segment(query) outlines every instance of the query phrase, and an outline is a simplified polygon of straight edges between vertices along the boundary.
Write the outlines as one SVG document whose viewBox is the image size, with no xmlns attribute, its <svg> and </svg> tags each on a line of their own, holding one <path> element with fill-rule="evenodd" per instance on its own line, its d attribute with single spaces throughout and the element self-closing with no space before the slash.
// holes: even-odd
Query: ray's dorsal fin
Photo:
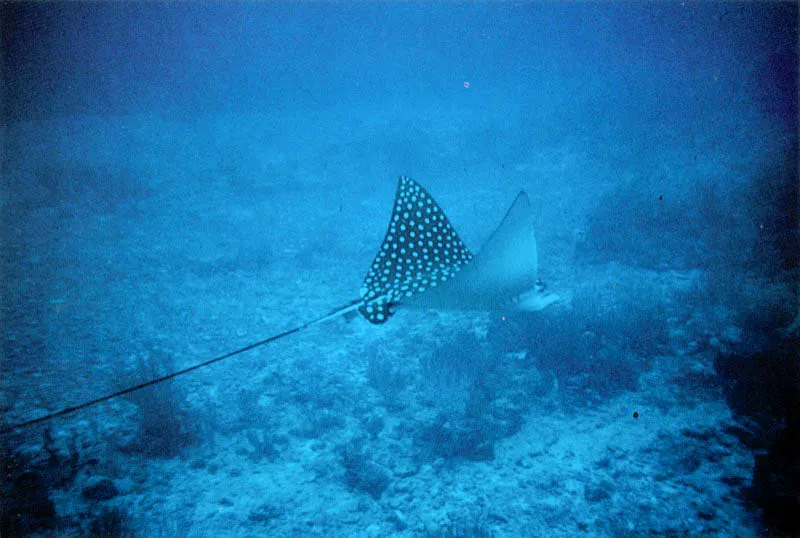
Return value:
<svg viewBox="0 0 800 538">
<path fill-rule="evenodd" d="M 400 176 L 392 213 L 384 240 L 364 280 L 360 292 L 363 303 L 358 311 L 371 323 L 378 324 L 386 322 L 392 314 L 392 306 L 442 284 L 451 278 L 473 259 L 473 255 L 462 241 L 444 213 L 428 192 L 410 177 Z"/>
</svg>

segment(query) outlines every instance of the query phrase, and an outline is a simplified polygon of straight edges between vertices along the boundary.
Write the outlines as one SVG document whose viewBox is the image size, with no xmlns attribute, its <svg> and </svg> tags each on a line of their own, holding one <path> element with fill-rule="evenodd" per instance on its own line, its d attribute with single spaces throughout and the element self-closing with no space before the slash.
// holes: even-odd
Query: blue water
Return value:
<svg viewBox="0 0 800 538">
<path fill-rule="evenodd" d="M 2 405 L 0 526 L 2 536 L 657 536 L 800 534 L 798 259 L 797 5 L 789 3 L 686 3 L 21 3 L 0 5 L 2 20 Z M 398 309 L 384 325 L 338 318 L 169 381 L 21 429 L 14 426 L 244 347 L 324 315 L 355 299 L 384 236 L 400 174 L 411 176 L 431 193 L 470 250 L 479 252 L 521 189 L 532 201 L 541 278 L 561 300 L 534 313 Z"/>
</svg>

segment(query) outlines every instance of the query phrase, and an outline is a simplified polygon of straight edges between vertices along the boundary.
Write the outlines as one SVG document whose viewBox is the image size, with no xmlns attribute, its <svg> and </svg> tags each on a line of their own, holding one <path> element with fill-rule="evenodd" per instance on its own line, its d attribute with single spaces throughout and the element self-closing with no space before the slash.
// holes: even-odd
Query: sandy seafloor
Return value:
<svg viewBox="0 0 800 538">
<path fill-rule="evenodd" d="M 467 244 L 477 251 L 521 187 L 530 194 L 537 220 L 541 276 L 565 300 L 540 314 L 552 320 L 594 298 L 590 311 L 601 318 L 617 304 L 636 303 L 664 328 L 666 337 L 643 345 L 633 385 L 599 395 L 579 377 L 560 379 L 537 367 L 537 347 L 507 350 L 490 337 L 501 321 L 497 315 L 402 310 L 383 326 L 339 319 L 176 380 L 169 389 L 179 407 L 168 409 L 195 433 L 173 456 L 160 457 L 135 449 L 141 410 L 132 398 L 119 399 L 51 422 L 52 437 L 62 455 L 76 445 L 82 462 L 71 482 L 50 492 L 59 518 L 55 534 L 80 535 L 104 508 L 118 508 L 138 536 L 409 536 L 483 532 L 497 536 L 758 535 L 758 514 L 742 493 L 753 473 L 753 455 L 733 433 L 737 424 L 713 378 L 714 353 L 740 344 L 743 328 L 734 303 L 715 304 L 712 293 L 702 295 L 703 269 L 643 266 L 611 260 L 588 262 L 577 255 L 590 216 L 607 193 L 631 178 L 657 173 L 665 185 L 699 183 L 714 175 L 743 182 L 786 142 L 775 127 L 751 109 L 706 120 L 707 129 L 671 124 L 663 117 L 641 118 L 635 128 L 652 136 L 637 146 L 625 125 L 600 121 L 582 131 L 527 130 L 523 149 L 503 114 L 452 115 L 441 104 L 428 110 L 336 108 L 301 113 L 214 115 L 177 122 L 154 115 L 68 118 L 11 125 L 5 132 L 10 195 L 3 203 L 6 250 L 4 289 L 8 317 L 3 388 L 7 421 L 20 421 L 116 389 L 126 380 L 144 378 L 142 361 L 183 367 L 287 329 L 354 299 L 385 230 L 399 173 L 411 175 L 431 191 Z M 492 395 L 483 402 L 496 417 L 512 417 L 517 427 L 491 435 L 491 454 L 439 454 L 420 435 L 448 405 L 427 378 L 425 359 L 461 337 L 477 343 L 498 366 L 491 370 Z M 742 286 L 742 311 L 766 297 L 793 297 L 781 284 L 755 279 Z M 41 429 L 33 428 L 14 437 L 34 460 L 43 458 Z M 81 493 L 104 478 L 112 481 L 117 493 L 107 500 L 88 500 Z M 615 338 L 613 324 L 591 335 L 598 353 Z M 347 454 L 362 458 L 353 476 Z M 360 469 L 383 476 L 373 485 Z M 614 343 L 607 353 L 632 353 Z"/>
</svg>

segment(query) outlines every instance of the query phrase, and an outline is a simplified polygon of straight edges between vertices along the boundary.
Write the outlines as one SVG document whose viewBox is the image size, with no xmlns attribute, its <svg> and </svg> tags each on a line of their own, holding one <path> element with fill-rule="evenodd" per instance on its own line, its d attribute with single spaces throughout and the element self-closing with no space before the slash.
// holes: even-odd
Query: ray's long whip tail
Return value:
<svg viewBox="0 0 800 538">
<path fill-rule="evenodd" d="M 355 310 L 362 304 L 362 299 L 356 299 L 334 310 L 323 316 L 280 333 L 216 357 L 124 389 L 53 412 L 34 419 L 15 424 L 3 426 L 0 430 L 0 434 L 6 434 L 82 410 L 116 398 L 175 378 L 233 357 L 309 328 L 320 323 L 339 317 Z"/>
</svg>

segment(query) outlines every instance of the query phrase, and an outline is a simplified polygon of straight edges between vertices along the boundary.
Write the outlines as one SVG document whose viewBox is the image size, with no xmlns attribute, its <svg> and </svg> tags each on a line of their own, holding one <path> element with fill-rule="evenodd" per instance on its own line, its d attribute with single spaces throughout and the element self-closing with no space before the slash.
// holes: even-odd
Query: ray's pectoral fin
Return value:
<svg viewBox="0 0 800 538">
<path fill-rule="evenodd" d="M 538 255 L 533 213 L 527 194 L 522 190 L 517 196 L 501 222 L 476 257 L 474 264 L 475 270 L 473 280 L 479 284 L 481 293 L 492 298 L 491 305 L 496 308 L 511 308 L 524 311 L 540 311 L 561 299 L 558 295 L 547 291 L 545 284 L 538 277 Z"/>
<path fill-rule="evenodd" d="M 473 261 L 444 285 L 423 295 L 412 297 L 408 302 L 409 306 L 470 310 L 499 310 L 512 309 L 528 311 L 539 311 L 559 300 L 557 295 L 546 292 L 541 282 L 537 280 L 538 262 L 537 246 L 534 229 L 534 219 L 529 199 L 525 192 L 520 192 L 497 227 Z"/>
<path fill-rule="evenodd" d="M 557 295 L 547 293 L 537 279 L 538 261 L 533 216 L 528 196 L 523 192 L 519 193 L 501 222 L 479 253 L 474 257 L 462 241 L 441 209 L 426 190 L 410 178 L 403 176 L 399 182 L 392 215 L 387 233 L 364 281 L 361 291 L 362 304 L 358 311 L 371 323 L 384 323 L 393 313 L 393 305 L 397 302 L 409 307 L 466 310 L 497 310 L 511 308 L 529 311 L 542 310 L 559 299 Z"/>
<path fill-rule="evenodd" d="M 448 281 L 473 259 L 473 255 L 458 236 L 445 214 L 427 191 L 412 179 L 402 175 L 399 180 L 393 209 L 388 228 L 382 244 L 364 280 L 360 293 L 363 303 L 358 310 L 370 323 L 379 324 L 386 322 L 393 313 L 395 304 L 404 303 L 417 296 L 423 296 Z"/>
</svg>

